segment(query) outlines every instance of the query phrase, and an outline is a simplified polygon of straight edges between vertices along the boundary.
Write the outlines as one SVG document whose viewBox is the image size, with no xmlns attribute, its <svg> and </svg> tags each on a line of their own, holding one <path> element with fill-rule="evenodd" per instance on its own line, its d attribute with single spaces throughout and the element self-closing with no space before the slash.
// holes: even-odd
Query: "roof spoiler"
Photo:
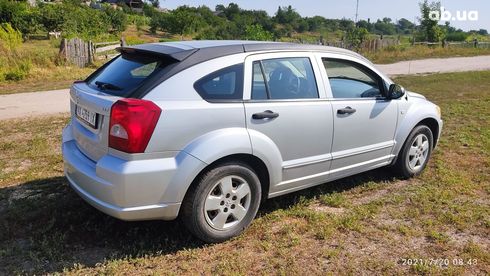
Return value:
<svg viewBox="0 0 490 276">
<path fill-rule="evenodd" d="M 185 50 L 175 47 L 159 44 L 140 44 L 142 45 L 126 46 L 116 48 L 117 51 L 121 53 L 144 53 L 149 54 L 166 57 L 169 57 L 177 61 L 182 61 L 190 56 L 199 49 L 195 49 Z"/>
</svg>

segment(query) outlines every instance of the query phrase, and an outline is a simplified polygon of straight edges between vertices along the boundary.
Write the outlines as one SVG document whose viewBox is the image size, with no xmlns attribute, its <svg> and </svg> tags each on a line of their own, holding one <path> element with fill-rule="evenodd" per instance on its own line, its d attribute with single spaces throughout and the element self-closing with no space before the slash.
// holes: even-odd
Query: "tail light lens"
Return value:
<svg viewBox="0 0 490 276">
<path fill-rule="evenodd" d="M 145 150 L 152 135 L 161 113 L 161 109 L 151 101 L 136 99 L 121 99 L 112 105 L 109 129 L 109 147 L 128 153 L 143 153 Z"/>
</svg>

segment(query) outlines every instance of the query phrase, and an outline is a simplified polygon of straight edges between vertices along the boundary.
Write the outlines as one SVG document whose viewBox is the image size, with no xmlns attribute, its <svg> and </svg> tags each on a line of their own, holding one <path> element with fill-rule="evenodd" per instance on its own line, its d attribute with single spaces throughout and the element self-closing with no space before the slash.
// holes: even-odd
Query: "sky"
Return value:
<svg viewBox="0 0 490 276">
<path fill-rule="evenodd" d="M 195 6 L 205 5 L 214 10 L 215 6 L 219 4 L 227 5 L 232 2 L 238 4 L 241 8 L 267 11 L 271 16 L 275 14 L 279 6 L 286 6 L 291 5 L 299 13 L 303 16 L 312 16 L 319 15 L 328 18 L 346 18 L 354 20 L 356 11 L 356 0 L 291 0 L 287 1 L 271 0 L 236 0 L 232 1 L 220 0 L 211 0 L 207 1 L 191 0 L 187 1 L 175 0 L 160 0 L 160 6 L 165 8 L 172 9 L 182 5 Z M 441 3 L 445 10 L 451 13 L 450 19 L 457 17 L 458 11 L 460 19 L 462 19 L 466 14 L 467 20 L 450 20 L 452 26 L 467 31 L 471 29 L 478 29 L 482 28 L 490 31 L 490 0 L 442 0 Z M 379 18 L 388 17 L 395 21 L 404 17 L 412 22 L 420 16 L 419 3 L 423 0 L 359 0 L 359 6 L 358 19 L 361 19 L 375 21 Z M 475 18 L 475 13 L 470 11 L 478 12 Z M 444 24 L 444 20 L 439 23 Z"/>
</svg>

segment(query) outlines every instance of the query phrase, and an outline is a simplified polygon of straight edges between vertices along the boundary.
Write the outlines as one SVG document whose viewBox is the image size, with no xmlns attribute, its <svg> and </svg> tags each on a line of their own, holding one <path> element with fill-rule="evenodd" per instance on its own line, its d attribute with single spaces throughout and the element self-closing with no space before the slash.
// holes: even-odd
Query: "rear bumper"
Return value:
<svg viewBox="0 0 490 276">
<path fill-rule="evenodd" d="M 164 200 L 165 193 L 177 170 L 177 163 L 175 158 L 164 158 L 127 161 L 108 154 L 96 162 L 88 158 L 81 152 L 70 134 L 70 124 L 63 132 L 63 142 L 62 146 L 64 162 L 64 172 L 72 188 L 87 202 L 104 213 L 123 220 L 149 220 L 156 219 L 171 220 L 177 218 L 181 202 L 168 202 Z"/>
</svg>

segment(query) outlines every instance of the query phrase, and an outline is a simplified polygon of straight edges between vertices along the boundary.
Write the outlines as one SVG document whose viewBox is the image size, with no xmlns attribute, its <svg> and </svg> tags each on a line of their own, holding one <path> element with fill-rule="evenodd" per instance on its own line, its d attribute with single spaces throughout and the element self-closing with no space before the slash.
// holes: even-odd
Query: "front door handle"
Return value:
<svg viewBox="0 0 490 276">
<path fill-rule="evenodd" d="M 252 119 L 273 119 L 278 117 L 279 115 L 279 113 L 276 113 L 270 110 L 268 110 L 258 113 L 256 113 L 252 115 Z"/>
<path fill-rule="evenodd" d="M 340 109 L 337 110 L 337 113 L 340 114 L 352 114 L 356 112 L 356 109 L 350 108 L 352 107 L 347 106 L 347 107 Z"/>
</svg>

